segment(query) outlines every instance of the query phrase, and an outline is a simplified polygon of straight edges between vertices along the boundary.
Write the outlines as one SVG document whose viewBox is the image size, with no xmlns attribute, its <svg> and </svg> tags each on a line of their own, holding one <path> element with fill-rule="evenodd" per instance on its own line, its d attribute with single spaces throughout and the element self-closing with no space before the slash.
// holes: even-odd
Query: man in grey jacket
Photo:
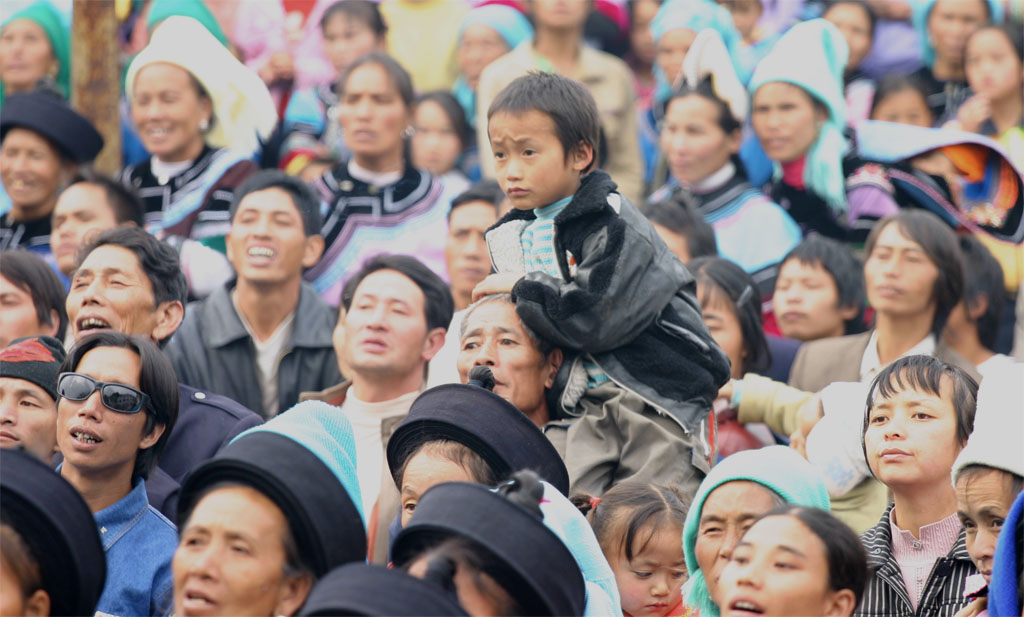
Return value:
<svg viewBox="0 0 1024 617">
<path fill-rule="evenodd" d="M 277 170 L 264 170 L 251 177 L 236 191 L 231 210 L 231 228 L 226 237 L 227 255 L 238 276 L 201 302 L 191 304 L 181 327 L 166 347 L 182 382 L 228 396 L 269 418 L 295 404 L 303 391 L 320 390 L 338 383 L 341 379 L 331 339 L 336 314 L 302 278 L 302 272 L 318 262 L 324 247 L 317 199 L 306 184 Z"/>
</svg>

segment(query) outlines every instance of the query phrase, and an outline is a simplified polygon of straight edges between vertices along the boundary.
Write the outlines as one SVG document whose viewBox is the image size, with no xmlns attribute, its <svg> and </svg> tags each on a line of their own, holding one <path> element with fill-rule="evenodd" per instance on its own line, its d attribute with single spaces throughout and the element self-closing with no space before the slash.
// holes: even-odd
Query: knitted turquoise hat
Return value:
<svg viewBox="0 0 1024 617">
<path fill-rule="evenodd" d="M 790 448 L 782 446 L 771 446 L 755 450 L 741 451 L 724 459 L 714 467 L 701 484 L 688 511 L 683 533 L 683 548 L 690 577 L 683 589 L 685 600 L 690 607 L 700 610 L 701 617 L 718 617 L 719 609 L 710 598 L 704 578 L 696 559 L 695 547 L 702 509 L 707 498 L 718 486 L 735 481 L 749 481 L 759 483 L 780 495 L 787 503 L 830 510 L 829 494 L 818 473 L 807 460 Z"/>
<path fill-rule="evenodd" d="M 842 160 L 848 148 L 843 132 L 846 122 L 846 109 L 844 89 L 844 72 L 849 53 L 846 41 L 836 27 L 825 19 L 815 19 L 795 25 L 780 38 L 773 49 L 758 65 L 748 85 L 752 97 L 762 85 L 771 82 L 786 82 L 800 87 L 827 109 L 828 117 L 819 130 L 818 137 L 807 153 L 804 176 L 805 184 L 828 204 L 835 214 L 843 214 L 847 208 Z M 776 163 L 776 177 L 781 176 L 781 167 Z"/>
<path fill-rule="evenodd" d="M 502 36 L 510 50 L 515 48 L 521 43 L 533 38 L 534 30 L 528 19 L 519 11 L 507 5 L 494 4 L 481 6 L 470 11 L 464 18 L 460 27 L 458 37 L 460 42 L 465 29 L 471 25 L 481 24 L 492 28 Z"/>
<path fill-rule="evenodd" d="M 668 32 L 679 29 L 689 29 L 696 33 L 708 28 L 715 30 L 720 36 L 731 58 L 738 77 L 745 83 L 749 76 L 746 71 L 736 60 L 736 50 L 741 42 L 741 36 L 735 28 L 731 15 L 728 10 L 709 0 L 669 0 L 661 6 L 650 24 L 650 29 L 655 45 Z M 656 80 L 655 96 L 658 101 L 666 101 L 671 94 L 672 80 L 677 76 L 666 76 L 659 66 L 655 63 L 654 72 Z"/>
<path fill-rule="evenodd" d="M 930 37 L 926 26 L 932 9 L 937 0 L 913 0 L 912 5 L 912 23 L 918 34 L 922 59 L 926 66 L 932 67 L 935 59 L 935 51 L 930 41 Z M 986 0 L 991 23 L 1000 24 L 1003 18 L 1003 7 L 998 0 Z"/>
</svg>

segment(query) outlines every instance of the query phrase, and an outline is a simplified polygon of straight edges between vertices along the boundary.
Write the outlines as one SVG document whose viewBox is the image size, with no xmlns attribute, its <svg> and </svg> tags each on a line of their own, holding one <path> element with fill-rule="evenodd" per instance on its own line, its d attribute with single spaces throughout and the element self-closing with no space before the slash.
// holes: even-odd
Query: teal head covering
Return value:
<svg viewBox="0 0 1024 617">
<path fill-rule="evenodd" d="M 785 82 L 798 86 L 826 108 L 828 115 L 806 156 L 804 179 L 806 186 L 825 201 L 835 214 L 846 213 L 847 207 L 842 159 L 849 147 L 843 134 L 846 121 L 846 109 L 843 76 L 849 53 L 847 43 L 839 31 L 825 19 L 814 19 L 796 25 L 780 38 L 773 50 L 762 60 L 755 70 L 748 87 L 752 97 L 762 85 L 771 82 Z M 781 174 L 781 167 L 776 163 L 776 178 Z"/>
<path fill-rule="evenodd" d="M 4 22 L 4 26 L 16 20 L 25 19 L 32 21 L 41 27 L 47 36 L 56 59 L 59 65 L 56 83 L 62 95 L 67 99 L 70 95 L 70 37 L 69 26 L 59 11 L 47 0 L 39 0 L 17 12 Z M 0 102 L 4 97 L 4 87 L 0 82 Z"/>
<path fill-rule="evenodd" d="M 220 42 L 226 47 L 230 47 L 228 38 L 212 13 L 201 0 L 152 0 L 146 22 L 147 30 L 151 33 L 158 23 L 171 16 L 180 16 L 191 17 L 199 22 Z"/>
<path fill-rule="evenodd" d="M 739 452 L 724 459 L 714 467 L 701 484 L 688 511 L 683 533 L 683 547 L 687 566 L 690 576 L 683 589 L 685 602 L 692 608 L 699 609 L 701 617 L 719 617 L 719 609 L 710 598 L 704 577 L 697 562 L 695 548 L 702 509 L 707 498 L 718 486 L 735 481 L 748 481 L 760 484 L 780 495 L 787 503 L 791 504 L 830 510 L 829 496 L 823 481 L 809 462 L 793 450 L 783 446 L 772 446 L 764 448 Z"/>
<path fill-rule="evenodd" d="M 458 39 L 460 44 L 464 31 L 471 25 L 482 24 L 495 30 L 504 40 L 510 50 L 514 49 L 524 42 L 532 39 L 535 34 L 529 20 L 519 11 L 509 6 L 496 4 L 482 6 L 471 10 L 463 20 L 459 30 Z M 454 96 L 462 106 L 466 114 L 467 120 L 471 126 L 475 125 L 476 113 L 476 93 L 468 84 L 463 76 L 459 75 L 452 91 Z"/>
<path fill-rule="evenodd" d="M 731 15 L 728 10 L 709 0 L 669 0 L 661 6 L 649 25 L 655 46 L 667 32 L 679 29 L 688 29 L 698 33 L 707 28 L 711 28 L 719 34 L 729 53 L 738 76 L 742 82 L 746 82 L 749 75 L 736 61 L 736 51 L 741 42 L 741 36 L 734 26 Z M 671 94 L 672 80 L 675 76 L 667 76 L 656 63 L 653 72 L 656 81 L 655 98 L 660 102 L 667 101 Z"/>
<path fill-rule="evenodd" d="M 913 0 L 912 5 L 912 23 L 918 34 L 922 60 L 928 68 L 933 66 L 935 58 L 935 50 L 931 43 L 927 25 L 931 11 L 937 0 Z M 1002 22 L 1003 15 L 1003 7 L 998 0 L 986 0 L 991 23 L 997 24 Z"/>
</svg>

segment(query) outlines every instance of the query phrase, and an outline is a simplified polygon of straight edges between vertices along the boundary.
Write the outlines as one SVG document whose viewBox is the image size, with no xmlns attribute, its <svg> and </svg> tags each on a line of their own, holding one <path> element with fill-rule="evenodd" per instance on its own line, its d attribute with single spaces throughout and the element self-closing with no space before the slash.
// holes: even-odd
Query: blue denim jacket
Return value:
<svg viewBox="0 0 1024 617">
<path fill-rule="evenodd" d="M 169 615 L 173 607 L 173 586 L 171 562 L 178 543 L 176 526 L 149 504 L 144 481 L 140 477 L 130 493 L 112 505 L 94 514 L 106 554 L 107 564 L 107 580 L 97 607 L 97 614 L 119 616 Z"/>
</svg>

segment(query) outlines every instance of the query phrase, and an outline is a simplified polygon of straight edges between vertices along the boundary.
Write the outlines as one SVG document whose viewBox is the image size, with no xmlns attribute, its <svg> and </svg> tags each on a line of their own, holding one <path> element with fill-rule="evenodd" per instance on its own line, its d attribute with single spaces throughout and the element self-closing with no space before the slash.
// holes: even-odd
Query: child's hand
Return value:
<svg viewBox="0 0 1024 617">
<path fill-rule="evenodd" d="M 472 295 L 472 299 L 474 302 L 487 295 L 506 293 L 510 293 L 515 285 L 524 275 L 516 273 L 495 273 L 489 275 L 474 288 Z"/>
<path fill-rule="evenodd" d="M 959 122 L 961 129 L 970 132 L 979 132 L 982 124 L 991 117 L 991 107 L 988 97 L 981 95 L 975 95 L 963 103 L 957 113 L 957 121 Z"/>
</svg>

